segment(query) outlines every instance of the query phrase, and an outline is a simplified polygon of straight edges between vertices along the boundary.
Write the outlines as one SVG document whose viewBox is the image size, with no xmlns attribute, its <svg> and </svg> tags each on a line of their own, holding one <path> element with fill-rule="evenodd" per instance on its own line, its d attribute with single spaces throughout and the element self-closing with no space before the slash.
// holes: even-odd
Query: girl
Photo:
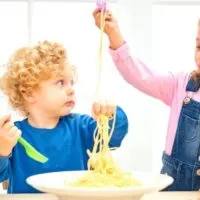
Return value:
<svg viewBox="0 0 200 200">
<path fill-rule="evenodd" d="M 163 76 L 151 71 L 144 63 L 130 55 L 128 44 L 124 40 L 117 23 L 115 19 L 108 10 L 105 14 L 105 31 L 110 41 L 110 49 L 111 55 L 117 68 L 125 80 L 135 88 L 155 98 L 160 100 L 170 107 L 170 114 L 168 131 L 165 151 L 163 155 L 163 165 L 161 173 L 166 174 L 174 178 L 174 183 L 165 190 L 172 191 L 185 191 L 200 190 L 200 94 L 199 90 L 200 84 L 200 22 L 198 25 L 198 31 L 196 41 L 196 45 L 195 58 L 197 69 L 189 74 L 185 73 L 174 74 L 170 73 Z M 93 14 L 97 27 L 100 27 L 100 9 L 95 9 Z"/>
</svg>

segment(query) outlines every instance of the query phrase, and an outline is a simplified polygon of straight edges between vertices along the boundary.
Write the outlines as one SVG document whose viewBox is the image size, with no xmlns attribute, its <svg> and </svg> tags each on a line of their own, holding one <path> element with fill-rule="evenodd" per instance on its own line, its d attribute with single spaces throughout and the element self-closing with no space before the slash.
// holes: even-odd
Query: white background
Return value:
<svg viewBox="0 0 200 200">
<path fill-rule="evenodd" d="M 90 113 L 91 105 L 94 98 L 94 94 L 96 81 L 96 65 L 99 36 L 99 31 L 95 28 L 92 16 L 92 12 L 95 6 L 95 1 L 92 3 L 67 3 L 63 1 L 58 2 L 54 1 L 38 1 L 33 4 L 32 11 L 32 20 L 29 19 L 28 6 L 27 2 L 4 1 L 0 0 L 0 22 L 1 26 L 0 47 L 0 65 L 5 64 L 13 50 L 30 42 L 33 44 L 41 40 L 51 40 L 63 43 L 68 50 L 72 62 L 77 66 L 79 74 L 78 82 L 76 87 L 77 99 L 78 99 L 75 111 L 79 112 Z M 149 0 L 120 0 L 116 3 L 110 4 L 110 7 L 118 18 L 120 26 L 125 38 L 130 45 L 133 55 L 140 58 L 150 66 L 150 68 L 164 72 L 170 70 L 176 72 L 182 70 L 193 70 L 195 66 L 193 59 L 195 37 L 200 6 L 196 5 L 191 6 L 182 4 L 168 6 L 165 4 L 155 5 Z M 118 159 L 122 162 L 124 167 L 131 169 L 133 168 L 138 170 L 159 172 L 161 165 L 161 155 L 165 145 L 166 130 L 168 119 L 168 108 L 163 104 L 153 99 L 142 94 L 127 84 L 118 73 L 113 64 L 108 52 L 108 41 L 105 42 L 104 49 L 104 75 L 102 88 L 102 99 L 107 99 L 123 107 L 129 118 L 130 126 L 129 133 L 122 146 L 121 152 L 118 155 Z M 1 115 L 12 112 L 8 107 L 6 98 L 1 96 L 0 109 Z M 13 120 L 20 118 L 12 111 Z"/>
</svg>

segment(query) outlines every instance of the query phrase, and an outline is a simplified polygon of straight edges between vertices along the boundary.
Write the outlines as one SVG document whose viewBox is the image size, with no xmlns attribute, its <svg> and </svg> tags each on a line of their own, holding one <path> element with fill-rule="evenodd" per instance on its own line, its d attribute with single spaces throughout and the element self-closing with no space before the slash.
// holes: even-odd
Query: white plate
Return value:
<svg viewBox="0 0 200 200">
<path fill-rule="evenodd" d="M 163 189 L 173 183 L 173 179 L 166 175 L 146 173 L 147 172 L 133 172 L 134 178 L 138 179 L 143 185 L 135 187 L 113 188 L 90 188 L 82 187 L 84 188 L 76 187 L 71 187 L 66 185 L 66 182 L 72 182 L 82 177 L 85 171 L 69 171 L 67 172 L 60 172 L 41 174 L 29 177 L 27 180 L 28 184 L 40 191 L 57 195 L 60 199 L 65 200 L 91 200 L 98 199 L 105 200 L 103 199 L 109 200 L 113 199 L 117 200 L 121 199 L 126 200 L 130 200 L 137 199 L 143 195 L 152 192 L 158 191 Z"/>
</svg>

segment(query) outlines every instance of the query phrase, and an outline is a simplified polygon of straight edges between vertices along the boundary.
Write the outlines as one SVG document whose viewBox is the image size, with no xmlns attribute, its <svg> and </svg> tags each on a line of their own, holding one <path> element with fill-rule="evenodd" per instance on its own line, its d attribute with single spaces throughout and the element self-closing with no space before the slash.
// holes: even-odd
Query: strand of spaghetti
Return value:
<svg viewBox="0 0 200 200">
<path fill-rule="evenodd" d="M 104 141 L 104 124 L 105 122 L 104 117 L 105 116 L 101 115 L 99 121 L 100 127 L 101 125 L 100 134 L 100 142 L 99 151 L 102 152 L 104 147 L 104 143 L 103 145 Z"/>
<path fill-rule="evenodd" d="M 96 134 L 94 133 L 96 136 L 94 141 L 94 145 L 92 153 L 93 154 L 97 153 L 97 149 L 101 138 L 100 137 L 100 132 L 98 131 L 99 129 L 99 127 L 96 131 L 98 132 Z"/>
<path fill-rule="evenodd" d="M 100 27 L 101 25 L 100 32 L 100 41 L 98 57 L 98 76 L 97 81 L 96 92 L 96 96 L 95 94 L 96 98 L 94 99 L 99 99 L 99 94 L 101 79 L 102 66 L 103 60 L 102 62 L 103 48 L 103 37 L 105 25 L 105 17 L 106 15 L 102 9 L 101 11 L 101 19 L 100 24 L 101 22 Z"/>
<path fill-rule="evenodd" d="M 116 110 L 114 113 L 112 126 L 109 136 L 109 140 L 110 140 L 113 134 L 115 128 L 116 120 Z"/>
</svg>

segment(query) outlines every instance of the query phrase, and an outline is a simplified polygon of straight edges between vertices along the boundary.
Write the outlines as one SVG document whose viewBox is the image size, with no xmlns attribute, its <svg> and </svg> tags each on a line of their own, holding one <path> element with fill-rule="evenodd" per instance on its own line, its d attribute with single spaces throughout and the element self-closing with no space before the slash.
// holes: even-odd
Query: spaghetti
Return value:
<svg viewBox="0 0 200 200">
<path fill-rule="evenodd" d="M 78 180 L 73 183 L 69 185 L 79 187 L 118 187 L 133 186 L 137 186 L 142 185 L 138 181 L 134 179 L 130 173 L 126 173 L 121 170 L 117 165 L 114 160 L 111 154 L 111 150 L 113 150 L 109 148 L 109 143 L 113 133 L 115 127 L 116 117 L 116 112 L 114 113 L 111 131 L 109 125 L 109 117 L 102 114 L 98 116 L 97 121 L 97 127 L 94 133 L 94 145 L 92 151 L 88 150 L 87 151 L 89 157 L 88 164 L 88 170 L 84 176 L 79 180 Z M 102 58 L 103 38 L 103 34 L 105 26 L 105 9 L 101 9 L 101 29 L 100 38 L 99 57 L 99 61 L 98 65 L 99 73 L 96 92 L 96 96 L 98 96 L 99 89 L 101 77 L 102 65 Z M 109 132 L 110 129 L 110 134 Z"/>
</svg>

